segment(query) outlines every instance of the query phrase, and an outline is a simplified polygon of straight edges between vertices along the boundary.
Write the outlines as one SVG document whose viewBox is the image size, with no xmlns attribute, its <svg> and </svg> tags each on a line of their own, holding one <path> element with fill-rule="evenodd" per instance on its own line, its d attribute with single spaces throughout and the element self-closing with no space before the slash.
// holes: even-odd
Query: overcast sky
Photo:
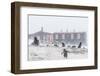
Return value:
<svg viewBox="0 0 100 76">
<path fill-rule="evenodd" d="M 73 32 L 74 31 L 78 32 L 82 31 L 83 32 L 87 32 L 88 28 L 88 18 L 86 17 L 74 17 L 68 16 L 64 17 L 60 16 L 50 16 L 36 15 L 29 15 L 29 25 L 28 23 L 29 27 L 29 34 L 37 32 L 41 30 L 41 27 L 43 27 L 43 30 L 47 32 L 53 33 L 54 32 L 62 32 L 60 31 L 65 32 L 66 32 L 67 29 L 69 32 Z"/>
</svg>

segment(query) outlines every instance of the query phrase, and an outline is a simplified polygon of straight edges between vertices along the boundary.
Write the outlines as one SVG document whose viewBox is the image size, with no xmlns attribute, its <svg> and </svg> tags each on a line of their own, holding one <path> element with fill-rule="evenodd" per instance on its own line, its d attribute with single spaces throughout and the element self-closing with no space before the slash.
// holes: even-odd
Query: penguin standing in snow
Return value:
<svg viewBox="0 0 100 76">
<path fill-rule="evenodd" d="M 62 50 L 64 51 L 60 54 L 63 54 L 64 58 L 68 58 L 68 51 L 65 49 Z"/>
</svg>

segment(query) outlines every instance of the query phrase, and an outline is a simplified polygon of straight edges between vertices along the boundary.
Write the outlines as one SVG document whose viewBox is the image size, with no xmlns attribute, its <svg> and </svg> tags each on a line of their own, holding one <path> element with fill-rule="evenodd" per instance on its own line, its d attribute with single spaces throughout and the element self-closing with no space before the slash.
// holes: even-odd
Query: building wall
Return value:
<svg viewBox="0 0 100 76">
<path fill-rule="evenodd" d="M 64 43 L 69 44 L 74 44 L 78 45 L 81 41 L 83 45 L 87 45 L 86 41 L 87 39 L 86 33 L 84 32 L 79 32 L 77 33 L 51 33 L 53 34 L 45 33 L 37 33 L 33 35 L 30 35 L 30 39 L 31 37 L 34 41 L 34 37 L 37 37 L 41 43 L 55 43 L 53 44 L 57 43 L 56 44 L 64 42 Z"/>
<path fill-rule="evenodd" d="M 55 43 L 59 42 L 57 43 L 61 42 L 59 43 L 63 42 L 69 44 L 80 44 L 78 43 L 82 42 L 82 44 L 86 45 L 87 44 L 86 41 L 86 37 L 87 37 L 85 32 L 81 33 L 67 33 L 63 34 L 59 33 L 55 33 L 53 36 L 54 40 L 54 44 Z M 56 38 L 56 35 L 58 35 L 58 38 Z M 63 38 L 63 36 L 64 34 L 65 36 L 64 37 L 66 38 Z"/>
</svg>

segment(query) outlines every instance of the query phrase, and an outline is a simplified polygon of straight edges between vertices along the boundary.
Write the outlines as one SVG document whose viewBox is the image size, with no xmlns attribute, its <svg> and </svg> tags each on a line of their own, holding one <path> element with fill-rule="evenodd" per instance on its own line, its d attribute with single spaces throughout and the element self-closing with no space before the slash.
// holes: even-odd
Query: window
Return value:
<svg viewBox="0 0 100 76">
<path fill-rule="evenodd" d="M 65 34 L 62 34 L 62 39 L 65 39 Z"/>
<path fill-rule="evenodd" d="M 46 40 L 46 38 L 47 37 L 43 36 L 43 40 Z"/>
<path fill-rule="evenodd" d="M 74 34 L 71 34 L 71 39 L 74 39 Z"/>
<path fill-rule="evenodd" d="M 55 39 L 58 39 L 58 34 L 56 34 L 55 37 Z"/>
<path fill-rule="evenodd" d="M 80 34 L 77 34 L 77 39 L 80 39 Z"/>
</svg>

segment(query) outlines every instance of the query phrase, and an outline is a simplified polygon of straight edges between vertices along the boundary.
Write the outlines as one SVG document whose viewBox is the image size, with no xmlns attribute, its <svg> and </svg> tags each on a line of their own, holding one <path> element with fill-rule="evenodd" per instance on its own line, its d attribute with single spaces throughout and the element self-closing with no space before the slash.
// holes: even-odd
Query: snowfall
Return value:
<svg viewBox="0 0 100 76">
<path fill-rule="evenodd" d="M 36 61 L 40 60 L 38 61 L 43 60 L 56 60 L 67 59 L 65 60 L 70 59 L 81 59 L 88 58 L 88 50 L 85 48 L 75 48 L 63 47 L 49 46 L 35 46 L 31 45 L 29 46 L 28 55 L 28 60 L 31 61 Z M 62 53 L 64 48 L 65 49 L 70 52 L 67 53 L 69 54 L 68 55 L 66 59 Z"/>
</svg>

